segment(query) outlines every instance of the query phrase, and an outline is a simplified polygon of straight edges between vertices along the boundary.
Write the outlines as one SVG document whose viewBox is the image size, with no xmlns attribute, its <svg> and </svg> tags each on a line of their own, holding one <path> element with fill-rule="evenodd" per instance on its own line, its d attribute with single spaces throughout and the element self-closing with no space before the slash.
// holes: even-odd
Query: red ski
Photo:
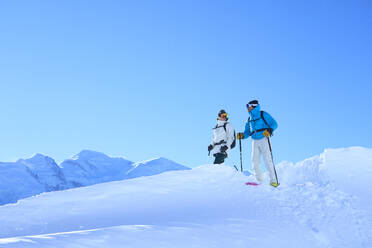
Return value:
<svg viewBox="0 0 372 248">
<path fill-rule="evenodd" d="M 253 186 L 257 186 L 260 184 L 253 182 L 247 182 L 244 184 Z"/>
</svg>

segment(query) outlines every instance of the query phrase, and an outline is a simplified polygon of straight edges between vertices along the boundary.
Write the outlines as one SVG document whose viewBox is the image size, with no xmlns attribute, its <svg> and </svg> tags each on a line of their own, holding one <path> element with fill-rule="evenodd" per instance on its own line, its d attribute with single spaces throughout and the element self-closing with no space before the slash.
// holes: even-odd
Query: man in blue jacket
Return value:
<svg viewBox="0 0 372 248">
<path fill-rule="evenodd" d="M 277 122 L 269 114 L 265 112 L 260 110 L 260 106 L 257 100 L 253 100 L 247 104 L 247 108 L 250 116 L 246 124 L 244 133 L 237 133 L 237 139 L 244 139 L 252 137 L 252 161 L 254 172 L 256 178 L 259 182 L 263 182 L 264 179 L 260 165 L 261 155 L 263 156 L 266 167 L 270 177 L 270 184 L 275 187 L 279 185 L 272 157 L 270 140 L 269 137 L 272 136 L 273 132 L 278 126 Z"/>
</svg>

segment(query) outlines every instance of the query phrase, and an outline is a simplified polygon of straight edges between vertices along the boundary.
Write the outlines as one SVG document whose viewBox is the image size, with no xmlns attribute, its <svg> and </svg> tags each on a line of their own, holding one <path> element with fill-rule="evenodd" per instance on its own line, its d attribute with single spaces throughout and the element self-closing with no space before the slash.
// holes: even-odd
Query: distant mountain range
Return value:
<svg viewBox="0 0 372 248">
<path fill-rule="evenodd" d="M 16 162 L 0 162 L 0 205 L 9 203 L 13 203 L 20 199 L 36 195 L 45 192 L 55 191 L 91 185 L 101 183 L 129 179 L 144 176 L 149 176 L 159 174 L 167 171 L 182 170 L 188 170 L 190 168 L 174 162 L 165 158 L 158 158 L 142 162 L 135 163 L 126 159 L 110 157 L 102 153 L 88 150 L 83 150 L 78 154 L 71 158 L 64 161 L 59 165 L 50 157 L 41 154 L 37 154 L 28 159 L 21 159 Z"/>
</svg>

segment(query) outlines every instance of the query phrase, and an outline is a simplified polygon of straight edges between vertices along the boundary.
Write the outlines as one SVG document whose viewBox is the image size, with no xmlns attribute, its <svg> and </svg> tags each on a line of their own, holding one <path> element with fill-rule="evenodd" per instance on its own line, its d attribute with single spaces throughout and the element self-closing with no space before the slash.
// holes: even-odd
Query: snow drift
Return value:
<svg viewBox="0 0 372 248">
<path fill-rule="evenodd" d="M 227 166 L 205 165 L 189 170 L 167 172 L 159 175 L 105 183 L 92 186 L 42 194 L 37 196 L 21 200 L 16 204 L 11 204 L 0 207 L 0 246 L 5 247 L 173 247 L 336 247 L 372 247 L 372 231 L 371 198 L 368 189 L 368 180 L 372 175 L 372 149 L 354 147 L 345 149 L 329 149 L 322 154 L 296 164 L 285 162 L 278 165 L 278 175 L 282 185 L 277 189 L 264 184 L 257 187 L 244 186 L 245 181 L 253 180 L 252 175 L 248 177 Z"/>
</svg>

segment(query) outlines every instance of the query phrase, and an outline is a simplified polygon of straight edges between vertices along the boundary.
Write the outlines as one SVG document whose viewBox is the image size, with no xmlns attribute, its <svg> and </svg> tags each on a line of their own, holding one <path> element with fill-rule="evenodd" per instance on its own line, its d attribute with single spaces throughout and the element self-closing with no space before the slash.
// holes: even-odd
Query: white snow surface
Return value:
<svg viewBox="0 0 372 248">
<path fill-rule="evenodd" d="M 284 247 L 303 247 L 308 248 L 327 247 L 372 247 L 372 201 L 369 180 L 372 176 L 372 149 L 357 147 L 342 149 L 329 149 L 320 155 L 295 164 L 288 162 L 278 163 L 277 170 L 281 184 L 277 189 L 262 183 L 258 186 L 246 186 L 245 182 L 254 180 L 252 176 L 248 177 L 228 166 L 205 165 L 189 170 L 167 172 L 157 175 L 104 183 L 61 191 L 45 193 L 18 201 L 16 204 L 9 204 L 0 207 L 0 247 L 142 247 L 204 247 Z"/>
</svg>

